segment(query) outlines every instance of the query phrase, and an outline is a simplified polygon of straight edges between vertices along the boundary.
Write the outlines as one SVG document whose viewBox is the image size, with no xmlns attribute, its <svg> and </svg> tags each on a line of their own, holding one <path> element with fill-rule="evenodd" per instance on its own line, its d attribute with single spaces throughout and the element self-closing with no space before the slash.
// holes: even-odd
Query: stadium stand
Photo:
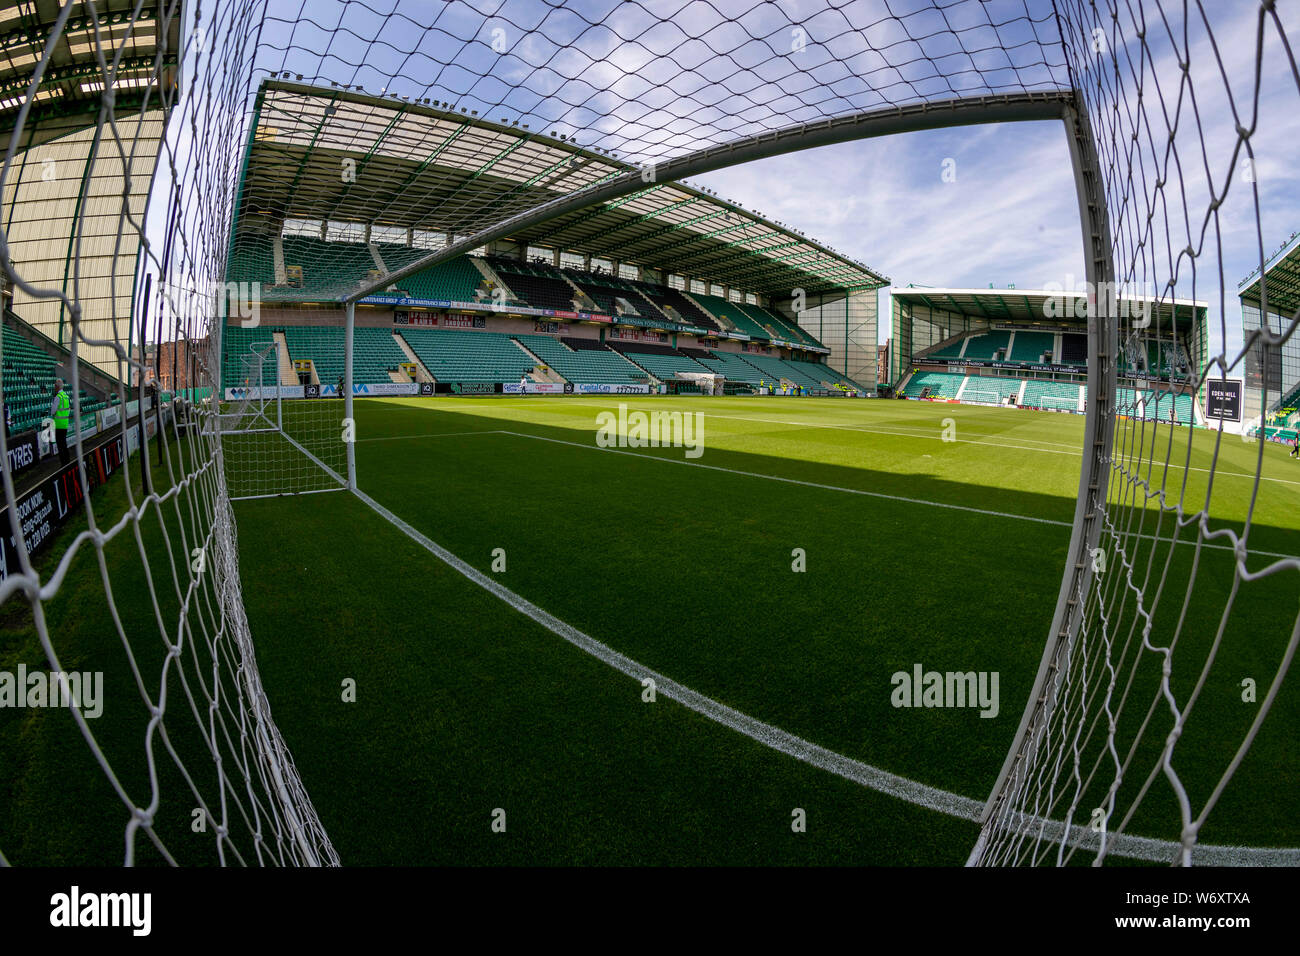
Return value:
<svg viewBox="0 0 1300 956">
<path fill-rule="evenodd" d="M 1009 361 L 1015 361 L 1036 363 L 1041 361 L 1044 354 L 1051 355 L 1054 349 L 1055 335 L 1051 333 L 1039 332 L 1024 330 L 1016 330 L 1009 357 Z"/>
<path fill-rule="evenodd" d="M 1062 333 L 1061 364 L 1086 366 L 1088 354 L 1087 335 L 1078 333 Z"/>
<path fill-rule="evenodd" d="M 742 359 L 758 369 L 769 385 L 784 379 L 806 388 L 824 388 L 820 378 L 814 378 L 803 369 L 781 359 L 770 356 L 744 354 Z"/>
<path fill-rule="evenodd" d="M 1138 390 L 1121 386 L 1117 391 L 1116 410 L 1119 415 L 1163 422 L 1173 421 L 1179 424 L 1194 425 L 1194 398 L 1190 395 L 1160 390 Z"/>
<path fill-rule="evenodd" d="M 598 384 L 645 383 L 648 379 L 646 373 L 617 353 L 592 340 L 572 339 L 563 342 L 546 335 L 521 334 L 512 337 L 570 382 L 581 384 Z"/>
<path fill-rule="evenodd" d="M 693 297 L 706 309 L 723 319 L 728 320 L 735 326 L 737 331 L 763 341 L 767 341 L 773 336 L 743 310 L 740 305 L 717 296 L 702 294 L 698 294 Z"/>
<path fill-rule="evenodd" d="M 345 331 L 340 327 L 291 327 L 284 328 L 290 358 L 295 361 L 309 359 L 313 362 L 320 384 L 335 384 L 344 373 Z M 354 383 L 363 384 L 391 382 L 389 372 L 398 369 L 401 363 L 409 361 L 389 330 L 376 328 L 356 328 L 354 336 Z"/>
<path fill-rule="evenodd" d="M 688 372 L 703 373 L 713 371 L 692 358 L 684 355 L 678 350 L 668 346 L 643 343 L 612 341 L 606 344 L 625 357 L 661 380 L 673 380 L 677 372 Z"/>
<path fill-rule="evenodd" d="M 302 267 L 302 293 L 319 295 L 323 297 L 336 297 L 354 289 L 375 265 L 367 245 L 362 243 L 327 242 L 320 239 L 304 236 L 284 236 L 283 241 L 285 269 L 295 266 Z"/>
<path fill-rule="evenodd" d="M 828 387 L 842 386 L 854 390 L 865 390 L 860 384 L 834 371 L 823 363 L 815 362 L 808 362 L 795 359 L 786 359 L 786 363 L 804 375 Z"/>
<path fill-rule="evenodd" d="M 765 378 L 756 367 L 746 362 L 736 353 L 714 351 L 709 353 L 709 357 L 700 359 L 701 364 L 711 371 L 724 375 L 727 380 L 754 386 L 758 386 L 761 380 L 770 381 L 770 376 Z"/>
<path fill-rule="evenodd" d="M 237 325 L 226 325 L 223 330 L 223 367 L 222 388 L 237 387 L 244 384 L 248 374 L 247 368 L 242 360 L 243 356 L 251 354 L 251 350 L 255 347 L 259 349 L 269 347 L 274 343 L 273 330 L 268 327 L 243 328 Z"/>
<path fill-rule="evenodd" d="M 998 351 L 1006 348 L 1011 334 L 1004 330 L 990 330 L 970 337 L 963 357 L 983 361 L 991 361 Z"/>
<path fill-rule="evenodd" d="M 720 330 L 720 326 L 708 316 L 687 300 L 675 289 L 644 282 L 634 282 L 634 287 L 653 303 L 664 316 L 683 325 L 705 328 L 711 330 Z M 674 314 L 680 318 L 674 320 Z"/>
<path fill-rule="evenodd" d="M 1068 408 L 1077 410 L 1081 386 L 1075 383 L 1046 381 L 1044 380 L 1030 379 L 1026 382 L 1021 404 L 1027 407 L 1040 408 Z"/>
<path fill-rule="evenodd" d="M 466 255 L 420 271 L 400 281 L 397 285 L 413 297 L 468 302 L 477 301 L 476 293 L 483 282 L 483 276 Z"/>
<path fill-rule="evenodd" d="M 14 419 L 13 434 L 38 428 L 49 414 L 59 372 L 55 360 L 46 352 L 6 326 L 3 330 L 3 365 L 1 370 L 4 398 Z M 97 398 L 83 388 L 80 392 L 80 410 L 83 421 L 111 403 Z"/>
<path fill-rule="evenodd" d="M 514 293 L 534 308 L 567 311 L 575 311 L 575 291 L 559 274 L 553 267 L 537 264 L 528 264 L 501 257 L 492 257 L 487 261 Z"/>
<path fill-rule="evenodd" d="M 920 396 L 923 390 L 929 388 L 930 397 L 954 399 L 966 376 L 954 373 L 923 371 L 913 375 L 906 386 L 906 395 L 914 397 Z"/>
<path fill-rule="evenodd" d="M 966 385 L 961 394 L 962 401 L 1000 403 L 1008 397 L 1018 398 L 1022 382 L 1020 378 L 1007 378 L 973 375 L 968 377 Z"/>
<path fill-rule="evenodd" d="M 439 381 L 477 383 L 518 382 L 525 373 L 532 371 L 537 363 L 508 335 L 478 331 L 411 328 L 401 330 L 400 334 L 424 365 Z"/>
</svg>

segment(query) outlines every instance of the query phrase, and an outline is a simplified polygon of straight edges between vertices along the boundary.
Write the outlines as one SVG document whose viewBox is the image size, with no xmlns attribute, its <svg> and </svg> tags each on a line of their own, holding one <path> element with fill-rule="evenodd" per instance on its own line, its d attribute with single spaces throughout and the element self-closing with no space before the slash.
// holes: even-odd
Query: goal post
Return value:
<svg viewBox="0 0 1300 956">
<path fill-rule="evenodd" d="M 319 398 L 320 386 L 286 385 L 281 380 L 280 343 L 273 340 L 232 356 L 242 373 L 237 384 L 226 389 L 219 418 L 227 486 L 232 500 L 339 491 L 354 487 L 347 481 L 353 465 L 343 403 Z M 345 337 L 345 353 L 351 356 L 351 334 Z M 344 401 L 350 407 L 350 393 Z"/>
<path fill-rule="evenodd" d="M 1077 412 L 1079 403 L 1077 398 L 1068 398 L 1057 396 L 1044 395 L 1039 397 L 1032 407 L 1041 410 L 1063 409 Z"/>
</svg>

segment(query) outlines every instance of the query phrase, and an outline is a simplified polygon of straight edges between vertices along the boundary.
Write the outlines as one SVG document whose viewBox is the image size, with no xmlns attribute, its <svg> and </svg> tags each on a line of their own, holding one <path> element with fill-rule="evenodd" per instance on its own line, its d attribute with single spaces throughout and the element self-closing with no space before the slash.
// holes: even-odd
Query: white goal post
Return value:
<svg viewBox="0 0 1300 956">
<path fill-rule="evenodd" d="M 1037 408 L 1042 410 L 1055 409 L 1064 409 L 1075 411 L 1079 410 L 1079 402 L 1077 398 L 1066 398 L 1061 396 L 1041 395 L 1031 407 Z"/>
<path fill-rule="evenodd" d="M 227 485 L 232 500 L 347 490 L 354 465 L 347 448 L 350 430 L 344 427 L 344 401 L 310 397 L 307 387 L 281 384 L 279 342 L 251 346 L 247 353 L 238 353 L 237 382 L 227 388 L 219 417 Z M 351 328 L 345 337 L 345 352 L 352 352 Z"/>
</svg>

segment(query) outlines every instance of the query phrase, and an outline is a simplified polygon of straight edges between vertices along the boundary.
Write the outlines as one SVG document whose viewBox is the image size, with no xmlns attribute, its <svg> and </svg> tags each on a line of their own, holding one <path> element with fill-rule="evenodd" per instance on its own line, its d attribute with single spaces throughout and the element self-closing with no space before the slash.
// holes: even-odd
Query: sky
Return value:
<svg viewBox="0 0 1300 956">
<path fill-rule="evenodd" d="M 1218 0 L 1203 4 L 1213 26 L 1177 20 L 1185 4 L 1152 4 L 1143 45 L 1134 40 L 1133 3 L 1122 2 L 1119 31 L 1082 0 L 1061 0 L 1062 27 L 1046 0 L 857 0 L 835 7 L 811 0 L 563 0 L 366 0 L 257 0 L 265 6 L 253 64 L 259 75 L 285 69 L 313 81 L 452 102 L 494 117 L 509 116 L 640 163 L 819 118 L 930 98 L 1056 88 L 1069 80 L 1061 32 L 1087 33 L 1097 21 L 1110 27 L 1089 39 L 1096 58 L 1072 63 L 1081 82 L 1110 91 L 1117 62 L 1128 93 L 1117 98 L 1123 131 L 1131 129 L 1139 79 L 1148 113 L 1135 167 L 1125 138 L 1105 157 L 1121 266 L 1154 295 L 1173 277 L 1176 294 L 1208 302 L 1214 345 L 1241 346 L 1237 284 L 1300 226 L 1300 195 L 1291 155 L 1300 137 L 1297 76 L 1270 20 L 1258 55 L 1259 0 Z M 690 181 L 795 228 L 888 276 L 895 285 L 1048 288 L 1082 282 L 1084 248 L 1063 124 L 1035 122 L 921 132 L 814 149 L 724 169 Z M 1250 129 L 1255 163 L 1235 154 L 1238 124 Z M 215 17 L 242 0 L 200 0 L 207 23 Z M 1283 26 L 1300 28 L 1297 11 L 1279 3 Z M 1207 220 L 1231 173 L 1232 188 Z M 1184 60 L 1191 83 L 1180 83 Z"/>
</svg>

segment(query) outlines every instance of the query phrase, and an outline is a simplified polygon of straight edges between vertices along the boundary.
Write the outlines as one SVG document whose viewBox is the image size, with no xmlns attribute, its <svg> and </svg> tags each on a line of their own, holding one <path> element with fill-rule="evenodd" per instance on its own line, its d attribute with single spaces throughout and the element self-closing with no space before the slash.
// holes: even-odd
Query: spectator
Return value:
<svg viewBox="0 0 1300 956">
<path fill-rule="evenodd" d="M 4 419 L 7 436 L 12 435 L 14 424 L 14 418 L 12 410 L 8 402 L 4 402 Z"/>
<path fill-rule="evenodd" d="M 61 464 L 67 464 L 69 458 L 68 445 L 68 431 L 71 415 L 71 402 L 67 392 L 66 385 L 63 381 L 57 379 L 57 391 L 52 401 L 50 415 L 53 420 L 56 442 L 58 447 Z"/>
</svg>

